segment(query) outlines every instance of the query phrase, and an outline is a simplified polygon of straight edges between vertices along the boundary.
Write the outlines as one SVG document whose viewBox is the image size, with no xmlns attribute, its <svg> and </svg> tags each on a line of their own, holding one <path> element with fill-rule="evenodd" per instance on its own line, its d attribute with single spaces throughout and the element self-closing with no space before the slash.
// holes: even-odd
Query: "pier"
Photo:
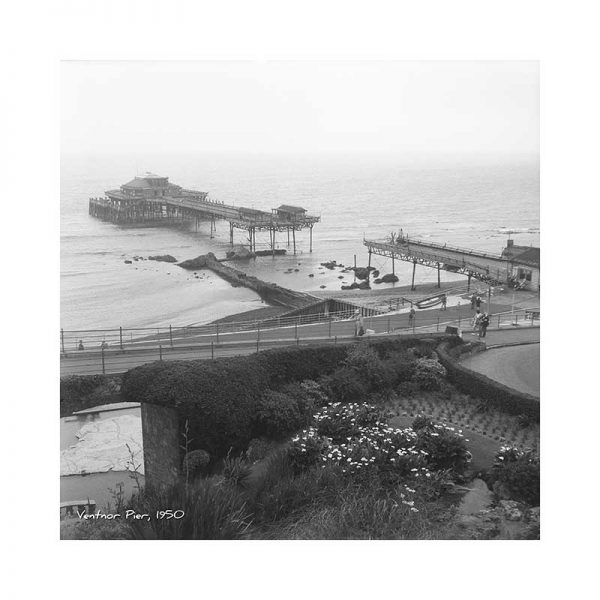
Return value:
<svg viewBox="0 0 600 600">
<path fill-rule="evenodd" d="M 417 264 L 438 270 L 438 287 L 440 287 L 440 270 L 467 275 L 469 290 L 472 277 L 489 285 L 510 285 L 523 289 L 532 289 L 539 292 L 540 270 L 539 248 L 515 246 L 510 240 L 502 254 L 496 255 L 450 245 L 410 238 L 404 235 L 392 236 L 384 240 L 362 240 L 368 250 L 370 267 L 372 254 L 392 258 L 392 273 L 395 274 L 395 259 L 413 263 L 411 290 L 415 289 L 415 273 Z"/>
<path fill-rule="evenodd" d="M 209 221 L 211 239 L 216 231 L 216 221 L 227 221 L 229 225 L 229 242 L 233 247 L 234 239 L 234 229 L 241 229 L 248 232 L 248 244 L 250 251 L 256 251 L 256 232 L 269 231 L 269 247 L 275 254 L 276 234 L 281 232 L 287 233 L 287 245 L 290 246 L 290 234 L 294 254 L 296 254 L 296 232 L 305 229 L 309 229 L 309 251 L 312 252 L 312 232 L 314 225 L 320 221 L 320 216 L 311 215 L 302 207 L 283 204 L 269 212 L 246 207 L 235 206 L 211 200 L 206 192 L 185 189 L 169 182 L 167 178 L 148 173 L 142 176 L 138 176 L 118 189 L 105 191 L 105 198 L 89 198 L 89 214 L 94 217 L 117 224 L 130 225 L 167 225 L 194 221 L 197 229 L 200 222 Z"/>
</svg>

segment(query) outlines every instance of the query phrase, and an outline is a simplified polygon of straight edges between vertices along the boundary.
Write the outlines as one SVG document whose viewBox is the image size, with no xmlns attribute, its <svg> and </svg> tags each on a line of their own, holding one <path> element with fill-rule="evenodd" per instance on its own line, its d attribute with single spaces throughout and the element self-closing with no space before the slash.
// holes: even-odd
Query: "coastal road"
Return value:
<svg viewBox="0 0 600 600">
<path fill-rule="evenodd" d="M 267 331 L 241 332 L 234 334 L 221 335 L 217 344 L 214 335 L 195 338 L 191 343 L 160 347 L 139 347 L 123 351 L 117 350 L 75 352 L 61 357 L 60 364 L 61 377 L 67 375 L 110 374 L 122 373 L 136 366 L 159 360 L 183 360 L 206 359 L 247 354 L 270 348 L 321 343 L 337 344 L 354 340 L 354 331 L 355 323 L 351 321 L 342 321 L 334 323 L 326 322 L 297 327 L 275 328 Z M 405 328 L 387 333 L 387 318 L 383 317 L 365 318 L 366 327 L 375 331 L 375 337 L 390 336 L 413 336 L 420 337 L 428 333 L 443 332 L 445 327 L 438 325 L 436 316 L 429 317 L 430 323 L 413 328 Z M 487 345 L 521 344 L 539 341 L 539 327 L 521 327 L 519 328 L 489 329 L 485 341 Z M 472 338 L 466 331 L 462 337 L 467 341 Z"/>
</svg>

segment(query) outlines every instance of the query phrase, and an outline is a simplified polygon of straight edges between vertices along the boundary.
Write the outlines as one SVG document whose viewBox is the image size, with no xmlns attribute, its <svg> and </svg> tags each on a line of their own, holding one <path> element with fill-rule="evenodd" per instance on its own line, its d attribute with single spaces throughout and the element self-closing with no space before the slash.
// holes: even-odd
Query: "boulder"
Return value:
<svg viewBox="0 0 600 600">
<path fill-rule="evenodd" d="M 369 278 L 370 273 L 370 269 L 367 267 L 354 267 L 350 270 L 354 270 L 355 276 L 359 279 L 365 280 Z"/>
<path fill-rule="evenodd" d="M 130 260 L 125 260 L 124 263 L 127 264 L 132 264 L 132 261 Z"/>
<path fill-rule="evenodd" d="M 247 260 L 254 257 L 256 255 L 244 246 L 236 246 L 231 250 L 226 253 L 226 258 L 230 260 Z"/>
<path fill-rule="evenodd" d="M 177 259 L 171 255 L 157 255 L 155 256 L 150 256 L 149 255 L 148 260 L 158 261 L 162 262 L 175 263 L 177 262 Z"/>
<path fill-rule="evenodd" d="M 381 282 L 386 283 L 391 283 L 398 282 L 399 278 L 394 274 L 387 274 L 382 277 L 381 278 Z"/>
</svg>

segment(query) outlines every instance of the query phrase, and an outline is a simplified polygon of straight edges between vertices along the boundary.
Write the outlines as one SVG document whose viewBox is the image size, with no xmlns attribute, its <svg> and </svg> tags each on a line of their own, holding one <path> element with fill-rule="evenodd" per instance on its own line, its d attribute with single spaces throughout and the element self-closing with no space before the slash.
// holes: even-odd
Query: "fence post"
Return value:
<svg viewBox="0 0 600 600">
<path fill-rule="evenodd" d="M 122 352 L 123 349 L 123 342 L 122 331 L 122 327 L 119 328 L 120 344 L 120 348 Z"/>
<path fill-rule="evenodd" d="M 172 328 L 172 327 L 173 326 L 169 325 L 169 335 L 171 348 L 173 348 Z"/>
<path fill-rule="evenodd" d="M 498 328 L 500 328 L 500 322 L 501 318 L 499 314 L 498 316 Z"/>
<path fill-rule="evenodd" d="M 105 374 L 105 353 L 104 348 L 101 348 L 102 367 L 102 373 Z"/>
<path fill-rule="evenodd" d="M 391 329 L 391 320 L 388 316 L 387 323 L 387 333 L 390 333 Z"/>
<path fill-rule="evenodd" d="M 437 324 L 436 331 L 440 332 L 439 331 L 440 318 L 438 315 L 437 320 Z"/>
<path fill-rule="evenodd" d="M 332 321 L 330 318 L 329 322 L 329 326 L 328 337 L 331 338 Z"/>
<path fill-rule="evenodd" d="M 217 345 L 219 342 L 219 325 L 220 324 L 216 323 L 216 339 Z"/>
<path fill-rule="evenodd" d="M 337 345 L 337 336 L 335 336 L 334 340 L 334 344 Z"/>
<path fill-rule="evenodd" d="M 295 327 L 295 336 L 297 339 L 298 335 L 298 317 L 296 318 Z"/>
<path fill-rule="evenodd" d="M 214 359 L 214 342 L 211 341 L 211 359 Z"/>
<path fill-rule="evenodd" d="M 162 361 L 162 346 L 163 345 L 159 344 L 159 360 Z"/>
<path fill-rule="evenodd" d="M 61 346 L 63 355 L 65 354 L 64 339 L 64 331 L 61 327 Z"/>
</svg>

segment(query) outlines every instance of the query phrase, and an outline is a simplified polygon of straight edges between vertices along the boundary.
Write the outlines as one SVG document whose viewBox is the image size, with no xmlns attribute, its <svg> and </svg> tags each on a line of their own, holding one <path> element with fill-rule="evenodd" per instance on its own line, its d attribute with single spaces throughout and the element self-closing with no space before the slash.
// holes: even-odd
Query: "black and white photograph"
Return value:
<svg viewBox="0 0 600 600">
<path fill-rule="evenodd" d="M 535 540 L 540 532 L 540 300 L 539 65 L 536 61 L 97 62 L 71 61 L 61 63 L 60 526 L 61 539 L 312 540 Z"/>
<path fill-rule="evenodd" d="M 598 526 L 594 513 L 597 409 L 596 220 L 600 89 L 596 11 L 592 2 L 392 0 L 220 0 L 24 0 L 3 9 L 2 61 L 3 295 L 4 492 L 1 512 L 7 550 L 2 580 L 9 598 L 261 598 L 408 598 L 448 600 L 483 594 L 492 600 L 592 596 Z"/>
</svg>

